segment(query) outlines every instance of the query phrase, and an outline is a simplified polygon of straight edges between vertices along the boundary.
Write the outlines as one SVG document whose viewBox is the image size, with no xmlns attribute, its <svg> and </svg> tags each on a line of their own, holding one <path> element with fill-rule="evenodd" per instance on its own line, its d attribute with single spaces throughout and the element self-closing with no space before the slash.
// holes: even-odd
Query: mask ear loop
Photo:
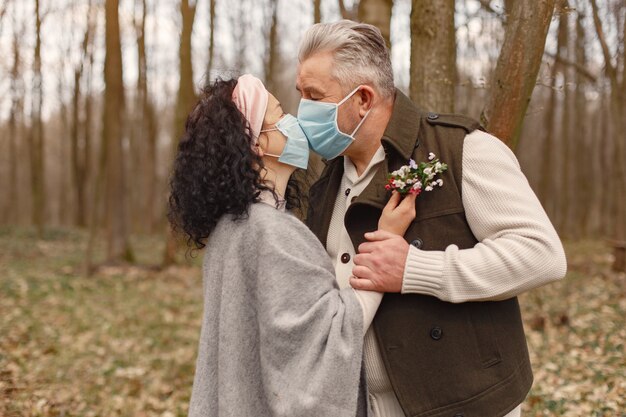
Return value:
<svg viewBox="0 0 626 417">
<path fill-rule="evenodd" d="M 279 129 L 275 127 L 268 129 L 260 130 L 260 133 L 262 133 L 274 131 L 279 131 Z M 277 155 L 269 153 L 264 151 L 264 155 L 270 156 L 271 157 L 280 158 L 280 155 Z M 257 139 L 257 146 L 261 147 L 260 146 L 260 143 Z M 268 137 L 268 143 L 269 141 L 269 135 Z"/>
<path fill-rule="evenodd" d="M 367 117 L 370 113 L 372 109 L 371 107 L 366 113 L 358 124 L 353 131 L 349 136 L 351 136 L 354 140 L 354 136 L 366 119 Z M 338 103 L 337 102 L 337 106 L 341 105 L 354 95 L 363 85 L 359 85 L 342 100 Z"/>
<path fill-rule="evenodd" d="M 370 113 L 372 109 L 371 107 L 366 113 L 358 124 L 355 128 L 350 136 L 354 138 L 354 136 L 361 126 L 365 121 L 367 117 Z"/>
<path fill-rule="evenodd" d="M 353 96 L 359 89 L 359 88 L 363 86 L 364 85 L 358 85 L 356 88 L 337 104 L 337 106 L 340 106 Z"/>
</svg>

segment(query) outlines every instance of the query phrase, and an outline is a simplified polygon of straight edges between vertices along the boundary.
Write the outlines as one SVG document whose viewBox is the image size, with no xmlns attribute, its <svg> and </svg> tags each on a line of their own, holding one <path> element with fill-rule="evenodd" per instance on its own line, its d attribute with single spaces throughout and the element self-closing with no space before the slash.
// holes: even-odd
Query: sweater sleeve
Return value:
<svg viewBox="0 0 626 417">
<path fill-rule="evenodd" d="M 496 300 L 506 299 L 531 289 L 565 277 L 566 259 L 560 239 L 523 173 L 513 152 L 498 139 L 482 131 L 476 131 L 466 136 L 463 148 L 462 198 L 467 220 L 472 231 L 479 242 L 472 248 L 460 250 L 456 245 L 450 245 L 443 251 L 424 251 L 410 246 L 405 267 L 402 292 L 427 294 L 449 302 Z"/>
<path fill-rule="evenodd" d="M 252 245 L 248 257 L 253 257 L 258 281 L 256 293 L 260 345 L 262 382 L 267 393 L 267 400 L 275 416 L 346 416 L 355 414 L 362 359 L 363 329 L 361 306 L 352 288 L 338 289 L 331 262 L 323 247 L 311 232 L 293 216 L 281 214 L 279 222 L 266 217 L 258 229 L 252 232 L 260 237 L 260 241 Z"/>
<path fill-rule="evenodd" d="M 365 334 L 370 326 L 382 300 L 383 294 L 384 293 L 372 291 L 358 290 L 354 290 L 354 291 L 363 311 L 363 330 Z"/>
</svg>

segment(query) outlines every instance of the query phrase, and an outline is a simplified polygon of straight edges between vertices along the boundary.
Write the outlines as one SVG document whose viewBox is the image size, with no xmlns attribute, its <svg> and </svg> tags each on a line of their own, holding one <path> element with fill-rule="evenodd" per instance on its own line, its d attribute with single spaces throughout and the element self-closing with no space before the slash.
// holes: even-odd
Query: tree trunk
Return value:
<svg viewBox="0 0 626 417">
<path fill-rule="evenodd" d="M 622 49 L 622 55 L 615 66 L 612 59 L 613 55 L 609 49 L 602 23 L 599 14 L 596 0 L 589 0 L 592 8 L 594 24 L 605 62 L 605 73 L 610 82 L 610 101 L 611 117 L 613 125 L 613 171 L 607 174 L 614 179 L 615 186 L 613 192 L 613 222 L 612 226 L 613 234 L 612 242 L 614 250 L 614 256 L 613 271 L 626 271 L 626 169 L 623 164 L 626 157 L 626 138 L 624 134 L 626 127 L 626 80 L 624 67 L 626 60 L 626 50 Z M 626 34 L 626 22 L 622 19 L 618 19 L 623 26 L 616 31 Z M 617 65 L 622 66 L 621 70 Z"/>
<path fill-rule="evenodd" d="M 411 15 L 411 56 L 410 79 L 410 97 L 424 110 L 450 113 L 454 111 L 454 94 L 456 71 L 456 52 L 454 18 L 455 5 L 454 0 L 413 0 Z"/>
<path fill-rule="evenodd" d="M 388 47 L 391 48 L 391 39 L 390 41 L 391 32 L 390 28 L 393 4 L 393 0 L 360 0 L 358 8 L 358 20 L 365 23 L 371 24 L 379 28 L 385 40 Z"/>
<path fill-rule="evenodd" d="M 142 6 L 142 14 L 138 29 L 137 43 L 138 47 L 138 85 L 139 107 L 141 111 L 141 120 L 139 124 L 141 128 L 141 142 L 145 151 L 144 155 L 139 159 L 143 159 L 142 186 L 145 190 L 143 199 L 139 206 L 145 218 L 144 231 L 153 232 L 157 223 L 156 213 L 158 189 L 157 176 L 157 135 L 158 137 L 155 109 L 149 94 L 148 85 L 148 69 L 145 38 L 145 33 L 147 13 L 147 7 L 146 0 L 141 0 Z M 211 0 L 213 8 L 215 0 Z"/>
<path fill-rule="evenodd" d="M 518 0 L 512 7 L 507 20 L 505 37 L 491 84 L 491 88 L 486 105 L 481 116 L 481 120 L 488 130 L 502 140 L 510 147 L 514 149 L 520 134 L 523 120 L 535 85 L 544 50 L 546 38 L 551 18 L 554 10 L 555 0 Z"/>
<path fill-rule="evenodd" d="M 511 13 L 514 5 L 515 0 L 504 0 L 504 9 L 505 15 L 508 19 L 508 17 Z"/>
<path fill-rule="evenodd" d="M 134 261 L 129 239 L 129 234 L 127 222 L 125 184 L 123 141 L 124 130 L 123 126 L 124 116 L 124 92 L 119 20 L 119 0 L 106 0 L 105 6 L 106 20 L 106 32 L 105 83 L 105 94 L 102 141 L 106 160 L 106 182 L 107 250 L 107 260 L 111 262 L 126 261 Z"/>
<path fill-rule="evenodd" d="M 278 39 L 278 0 L 270 0 L 271 19 L 270 28 L 268 35 L 268 51 L 265 66 L 265 83 L 267 90 L 277 95 L 277 75 L 280 59 Z"/>
<path fill-rule="evenodd" d="M 210 28 L 209 41 L 209 53 L 207 67 L 206 78 L 206 82 L 209 83 L 211 79 L 210 77 L 211 71 L 215 66 L 214 60 L 215 52 L 214 54 L 215 38 L 216 10 L 216 0 L 210 0 L 209 21 Z"/>
<path fill-rule="evenodd" d="M 247 36 L 248 32 L 247 28 L 252 24 L 251 20 L 255 18 L 250 16 L 251 14 L 250 10 L 253 6 L 249 0 L 241 0 L 234 3 L 232 8 L 229 11 L 229 23 L 233 29 L 231 32 L 233 37 L 234 49 L 234 69 L 240 73 L 246 72 L 247 62 L 245 55 L 248 44 Z"/>
<path fill-rule="evenodd" d="M 179 68 L 180 78 L 175 113 L 175 126 L 174 130 L 175 134 L 172 143 L 172 157 L 175 155 L 180 138 L 183 136 L 184 132 L 186 118 L 196 100 L 193 77 L 192 56 L 192 50 L 191 41 L 196 9 L 196 4 L 195 0 L 180 0 L 180 10 L 182 18 L 182 27 L 180 40 L 179 57 Z M 164 253 L 163 262 L 163 266 L 167 266 L 175 263 L 175 256 L 178 246 L 176 237 L 168 226 L 166 247 Z"/>
<path fill-rule="evenodd" d="M 551 69 L 550 80 L 552 84 L 550 90 L 548 103 L 545 114 L 544 133 L 543 147 L 544 145 L 543 159 L 541 164 L 540 173 L 539 197 L 547 212 L 552 219 L 553 223 L 555 223 L 557 211 L 555 198 L 556 185 L 555 180 L 556 154 L 555 156 L 556 144 L 555 117 L 558 104 L 558 91 L 562 89 L 557 86 L 557 76 L 562 67 L 559 61 L 555 61 Z M 563 19 L 563 15 L 559 15 L 559 22 L 557 40 L 557 57 L 566 49 L 565 37 L 567 32 L 566 22 Z"/>
<path fill-rule="evenodd" d="M 57 194 L 59 198 L 59 203 L 57 208 L 56 219 L 60 225 L 68 226 L 73 224 L 73 211 L 75 206 L 72 202 L 72 195 L 68 190 L 72 189 L 71 165 L 66 163 L 71 159 L 71 143 L 65 139 L 69 137 L 70 129 L 68 119 L 68 106 L 63 97 L 64 93 L 69 87 L 65 81 L 65 77 L 59 75 L 58 89 L 60 126 L 59 137 L 63 139 L 59 144 L 58 162 L 59 176 L 58 180 L 59 188 Z M 62 73 L 65 73 L 66 67 L 65 61 L 61 66 Z M 69 55 L 69 49 L 64 52 L 65 57 Z"/>
<path fill-rule="evenodd" d="M 569 67 L 563 67 L 561 72 L 563 81 L 562 98 L 562 107 L 560 137 L 560 150 L 559 155 L 562 162 L 560 166 L 561 170 L 561 185 L 559 189 L 558 197 L 560 201 L 559 206 L 559 214 L 557 224 L 557 229 L 563 237 L 572 237 L 571 231 L 570 216 L 572 208 L 570 198 L 570 185 L 572 178 L 570 170 L 571 166 L 571 149 L 572 147 L 570 142 L 574 140 L 570 120 L 570 116 L 573 110 L 572 101 L 572 95 L 570 90 L 571 76 L 571 72 Z M 558 54 L 569 60 L 571 56 L 570 27 L 570 16 L 568 0 L 559 0 L 557 8 L 560 10 L 559 38 L 558 42 L 560 47 Z"/>
<path fill-rule="evenodd" d="M 94 27 L 93 16 L 92 1 L 90 0 L 88 4 L 88 20 L 87 27 L 84 34 L 82 44 L 82 59 L 75 69 L 74 74 L 74 88 L 72 102 L 71 126 L 70 130 L 71 146 L 72 176 L 74 184 L 76 209 L 74 222 L 79 227 L 84 227 L 87 225 L 86 210 L 86 169 L 90 162 L 82 157 L 81 146 L 84 150 L 87 144 L 80 142 L 80 128 L 81 124 L 80 111 L 82 94 L 81 89 L 81 82 L 83 77 L 85 62 L 90 58 L 90 54 L 89 50 L 93 43 L 93 33 Z"/>
<path fill-rule="evenodd" d="M 44 219 L 46 203 L 45 192 L 45 185 L 44 138 L 44 134 L 41 114 L 43 101 L 42 82 L 41 37 L 42 18 L 39 0 L 35 0 L 35 42 L 33 68 L 32 109 L 32 119 L 28 137 L 29 137 L 32 203 L 32 222 L 36 226 L 38 235 L 41 239 L 43 237 Z"/>
<path fill-rule="evenodd" d="M 93 81 L 93 72 L 95 55 L 94 54 L 93 41 L 94 37 L 92 37 L 92 46 L 89 50 L 88 57 L 87 75 L 84 95 L 84 119 L 80 125 L 83 145 L 82 159 L 83 163 L 82 170 L 82 175 L 84 178 L 84 187 L 83 220 L 87 226 L 88 218 L 88 214 L 94 208 L 89 204 L 94 201 L 93 194 L 87 186 L 91 182 L 92 174 L 96 170 L 92 169 L 93 130 L 92 130 L 94 117 Z M 94 22 L 94 28 L 98 25 Z"/>
<path fill-rule="evenodd" d="M 12 23 L 13 29 L 13 39 L 12 43 L 13 51 L 13 61 L 11 69 L 10 89 L 11 93 L 11 106 L 8 124 L 9 136 L 9 191 L 8 195 L 9 211 L 7 220 L 10 224 L 14 224 L 18 222 L 20 218 L 20 195 L 18 192 L 18 145 L 19 141 L 18 132 L 18 125 L 22 124 L 23 108 L 23 95 L 22 83 L 20 82 L 21 58 L 21 48 L 20 43 L 23 33 L 18 33 L 18 22 L 14 16 Z"/>
<path fill-rule="evenodd" d="M 321 0 L 313 0 L 314 12 L 314 24 L 321 23 L 322 18 L 321 15 Z"/>
<path fill-rule="evenodd" d="M 345 5 L 345 2 L 342 0 L 338 0 L 339 10 L 340 8 L 340 13 L 343 19 L 353 20 L 357 20 L 358 16 L 358 6 L 359 2 L 356 0 L 353 3 L 352 8 L 348 9 Z"/>
<path fill-rule="evenodd" d="M 589 157 L 594 154 L 593 149 L 593 144 L 589 139 L 591 130 L 586 127 L 585 119 L 587 114 L 585 93 L 586 79 L 578 70 L 574 75 L 576 89 L 575 93 L 574 126 L 573 134 L 576 139 L 573 151 L 573 166 L 580 167 L 591 165 L 591 172 L 598 172 L 599 167 L 595 164 L 596 160 Z M 593 184 L 589 180 L 585 170 L 573 169 L 574 179 L 572 183 L 575 188 L 569 192 L 573 195 L 574 223 L 575 238 L 588 237 L 590 233 L 589 223 L 591 206 L 595 199 L 582 199 L 578 196 L 591 196 L 593 192 Z M 581 67 L 587 67 L 587 62 L 585 50 L 586 42 L 584 23 L 584 16 L 580 11 L 576 19 L 575 56 L 575 62 Z"/>
</svg>

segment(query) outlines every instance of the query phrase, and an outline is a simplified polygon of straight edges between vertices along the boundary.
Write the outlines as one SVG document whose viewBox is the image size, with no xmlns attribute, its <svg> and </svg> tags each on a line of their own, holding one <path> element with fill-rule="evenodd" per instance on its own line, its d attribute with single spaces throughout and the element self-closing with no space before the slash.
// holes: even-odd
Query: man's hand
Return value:
<svg viewBox="0 0 626 417">
<path fill-rule="evenodd" d="M 354 258 L 353 277 L 350 278 L 350 283 L 353 288 L 363 290 L 383 292 L 401 292 L 405 265 L 409 246 L 402 236 L 397 235 L 381 230 L 377 231 L 365 234 L 365 238 L 369 241 L 361 244 L 358 249 L 359 253 Z"/>
</svg>

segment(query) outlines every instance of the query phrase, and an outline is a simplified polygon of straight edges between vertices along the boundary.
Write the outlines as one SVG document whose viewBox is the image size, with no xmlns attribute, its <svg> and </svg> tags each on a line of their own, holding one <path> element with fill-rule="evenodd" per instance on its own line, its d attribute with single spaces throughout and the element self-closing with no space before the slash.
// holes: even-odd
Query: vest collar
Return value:
<svg viewBox="0 0 626 417">
<path fill-rule="evenodd" d="M 386 149 L 390 147 L 396 151 L 407 164 L 415 149 L 419 145 L 418 136 L 419 128 L 421 120 L 421 113 L 415 104 L 404 94 L 400 90 L 396 89 L 396 93 L 392 115 L 389 121 L 381 140 Z"/>
<path fill-rule="evenodd" d="M 419 145 L 418 134 L 421 121 L 421 115 L 419 110 L 406 95 L 396 89 L 396 93 L 392 115 L 381 140 L 386 156 L 369 184 L 347 209 L 344 221 L 355 249 L 364 240 L 363 233 L 375 230 L 381 211 L 389 199 L 390 193 L 384 187 L 387 182 L 387 175 L 390 169 L 389 156 L 389 151 L 393 150 L 396 155 L 390 167 L 395 170 L 402 165 L 406 165 L 413 154 L 415 148 Z M 319 180 L 315 185 L 316 190 L 315 195 L 311 194 L 310 203 L 317 214 L 307 220 L 308 225 L 322 243 L 326 247 L 328 230 L 337 194 L 344 171 L 343 158 L 339 157 L 329 161 L 324 160 L 326 167 Z M 363 210 L 372 212 L 364 216 L 354 215 L 354 213 Z M 316 192 L 323 189 L 321 196 Z"/>
</svg>

